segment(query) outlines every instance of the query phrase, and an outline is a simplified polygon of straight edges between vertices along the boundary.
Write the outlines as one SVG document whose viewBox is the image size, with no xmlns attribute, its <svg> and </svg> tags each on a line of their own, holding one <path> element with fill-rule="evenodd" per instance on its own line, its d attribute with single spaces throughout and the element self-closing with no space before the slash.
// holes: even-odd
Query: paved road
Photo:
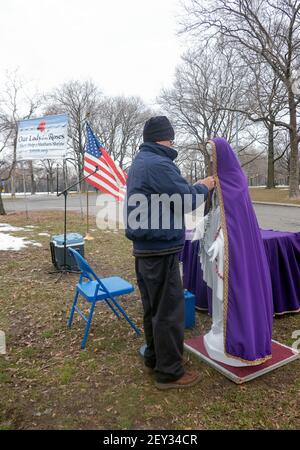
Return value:
<svg viewBox="0 0 300 450">
<path fill-rule="evenodd" d="M 261 228 L 278 230 L 300 232 L 300 208 L 295 207 L 281 206 L 275 206 L 258 204 L 254 204 L 255 211 Z"/>
<path fill-rule="evenodd" d="M 288 231 L 300 231 L 300 208 L 292 207 L 255 204 L 254 205 L 258 220 L 261 228 Z M 29 211 L 46 210 L 64 210 L 64 199 L 61 197 L 44 195 L 28 196 L 27 199 L 27 206 Z M 4 204 L 7 212 L 24 211 L 26 206 L 25 198 L 17 198 L 13 200 L 4 197 Z M 80 212 L 81 208 L 80 203 L 80 196 L 76 194 L 72 194 L 68 196 L 68 210 Z M 93 193 L 89 195 L 90 211 L 91 216 L 96 214 L 96 194 Z M 81 198 L 82 208 L 85 213 L 86 210 L 86 195 L 82 194 Z"/>
</svg>

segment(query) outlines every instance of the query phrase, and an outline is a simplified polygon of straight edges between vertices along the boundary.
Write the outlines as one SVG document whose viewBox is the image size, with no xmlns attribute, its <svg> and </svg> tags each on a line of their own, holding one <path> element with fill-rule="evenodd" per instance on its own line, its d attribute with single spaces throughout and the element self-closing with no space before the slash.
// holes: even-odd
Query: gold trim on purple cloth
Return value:
<svg viewBox="0 0 300 450">
<path fill-rule="evenodd" d="M 223 292 L 223 322 L 224 344 L 224 352 L 226 356 L 236 359 L 248 365 L 259 365 L 272 358 L 272 355 L 267 355 L 266 357 L 260 358 L 253 360 L 247 360 L 236 356 L 231 354 L 226 351 L 227 333 L 228 302 L 229 269 L 229 245 L 227 229 L 225 210 L 222 191 L 221 185 L 219 179 L 217 172 L 217 155 L 216 144 L 212 139 L 208 141 L 212 146 L 213 150 L 212 154 L 213 164 L 213 176 L 215 180 L 216 184 L 219 206 L 220 204 L 221 227 L 222 227 L 224 238 L 224 251 Z"/>
</svg>

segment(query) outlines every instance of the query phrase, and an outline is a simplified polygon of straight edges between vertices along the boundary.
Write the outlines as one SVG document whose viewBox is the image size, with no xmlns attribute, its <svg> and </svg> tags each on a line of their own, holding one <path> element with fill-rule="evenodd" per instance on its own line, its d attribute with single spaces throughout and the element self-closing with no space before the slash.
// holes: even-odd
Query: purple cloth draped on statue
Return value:
<svg viewBox="0 0 300 450">
<path fill-rule="evenodd" d="M 221 223 L 224 235 L 224 338 L 225 352 L 228 356 L 237 358 L 251 364 L 260 364 L 271 357 L 271 348 L 273 309 L 271 281 L 269 269 L 261 235 L 248 190 L 247 180 L 242 170 L 239 162 L 229 143 L 224 138 L 216 138 L 210 141 L 213 147 L 213 169 L 221 212 Z"/>
<path fill-rule="evenodd" d="M 260 229 L 269 265 L 271 275 L 274 313 L 280 315 L 287 313 L 295 313 L 300 312 L 300 233 L 286 232 Z M 197 241 L 191 241 L 195 231 L 188 230 L 185 245 L 179 259 L 183 262 L 183 274 L 184 288 L 195 294 L 196 300 L 196 307 L 201 310 L 207 310 L 210 314 L 212 313 L 211 290 L 206 284 L 203 277 L 199 255 L 201 242 Z"/>
</svg>

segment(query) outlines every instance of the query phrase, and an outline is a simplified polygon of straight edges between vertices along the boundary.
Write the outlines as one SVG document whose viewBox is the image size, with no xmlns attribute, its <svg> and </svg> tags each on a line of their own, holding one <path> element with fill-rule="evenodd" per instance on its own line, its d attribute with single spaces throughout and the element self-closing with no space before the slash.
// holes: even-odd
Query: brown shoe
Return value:
<svg viewBox="0 0 300 450">
<path fill-rule="evenodd" d="M 153 368 L 148 366 L 144 366 L 146 373 L 150 375 L 154 375 L 155 371 L 155 370 L 154 366 Z M 184 366 L 188 364 L 188 360 L 187 359 L 183 359 L 182 363 L 183 365 Z"/>
<path fill-rule="evenodd" d="M 156 381 L 155 385 L 158 389 L 163 390 L 175 388 L 185 388 L 193 386 L 200 381 L 201 377 L 201 375 L 196 372 L 186 372 L 182 377 L 175 381 L 165 383 L 157 382 Z"/>
</svg>

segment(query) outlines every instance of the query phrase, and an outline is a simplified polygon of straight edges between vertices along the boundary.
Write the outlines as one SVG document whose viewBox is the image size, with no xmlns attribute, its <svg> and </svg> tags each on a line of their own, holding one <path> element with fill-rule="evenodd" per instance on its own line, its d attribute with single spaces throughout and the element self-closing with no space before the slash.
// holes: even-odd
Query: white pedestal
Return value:
<svg viewBox="0 0 300 450">
<path fill-rule="evenodd" d="M 227 357 L 224 352 L 224 341 L 223 330 L 215 335 L 212 330 L 204 336 L 204 345 L 207 352 L 211 358 L 222 363 L 235 367 L 241 367 L 248 366 L 248 364 L 242 362 L 234 358 Z"/>
</svg>

